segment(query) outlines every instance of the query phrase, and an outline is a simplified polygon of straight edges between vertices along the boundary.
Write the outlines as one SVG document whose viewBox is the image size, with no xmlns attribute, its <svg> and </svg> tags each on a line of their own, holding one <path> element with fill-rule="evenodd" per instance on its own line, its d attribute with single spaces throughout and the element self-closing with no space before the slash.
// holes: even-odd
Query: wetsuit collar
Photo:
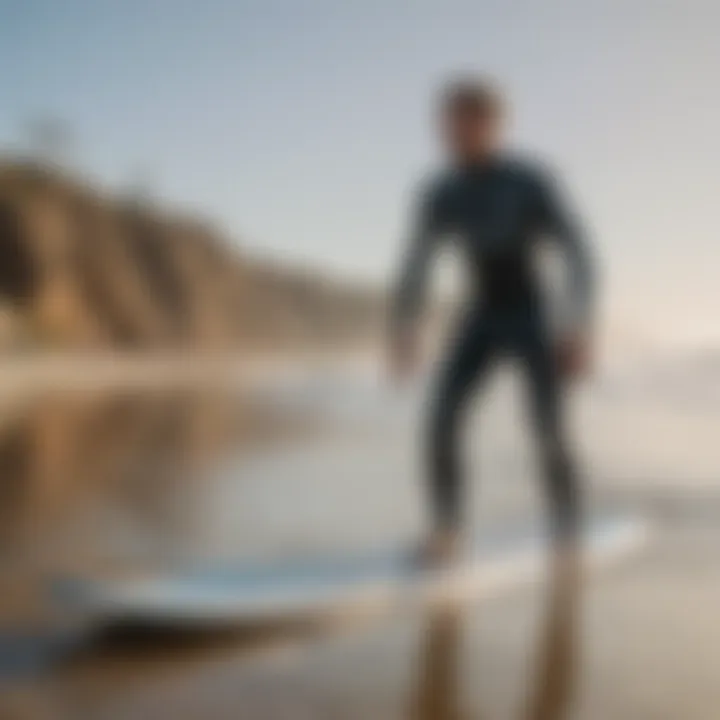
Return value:
<svg viewBox="0 0 720 720">
<path fill-rule="evenodd" d="M 482 158 L 479 158 L 467 161 L 458 165 L 458 169 L 462 172 L 476 176 L 483 175 L 495 168 L 499 163 L 499 156 L 496 152 Z"/>
</svg>

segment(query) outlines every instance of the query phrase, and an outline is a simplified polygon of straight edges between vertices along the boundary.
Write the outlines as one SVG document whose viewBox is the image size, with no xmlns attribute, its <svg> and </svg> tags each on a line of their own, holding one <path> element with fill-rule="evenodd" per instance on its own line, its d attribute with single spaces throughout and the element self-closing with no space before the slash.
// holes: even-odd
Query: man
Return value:
<svg viewBox="0 0 720 720">
<path fill-rule="evenodd" d="M 441 240 L 451 234 L 459 244 L 465 265 L 469 270 L 474 291 L 462 315 L 459 330 L 441 370 L 430 412 L 428 472 L 434 527 L 423 557 L 440 560 L 453 554 L 459 537 L 463 481 L 458 444 L 464 411 L 494 359 L 511 355 L 520 361 L 530 387 L 532 421 L 540 447 L 545 492 L 550 504 L 552 534 L 557 541 L 573 538 L 579 526 L 579 502 L 577 482 L 562 424 L 561 399 L 563 380 L 583 373 L 588 363 L 592 274 L 589 259 L 574 217 L 566 210 L 550 177 L 531 163 L 509 158 L 502 151 L 503 109 L 500 96 L 491 85 L 481 80 L 464 79 L 451 83 L 442 94 L 440 124 L 449 166 L 422 193 L 394 304 L 390 352 L 391 369 L 396 376 L 405 376 L 414 370 L 418 359 L 419 331 L 417 319 L 431 259 Z M 564 252 L 570 272 L 573 314 L 570 322 L 557 337 L 550 332 L 539 274 L 534 263 L 537 247 L 545 239 L 556 242 Z"/>
</svg>

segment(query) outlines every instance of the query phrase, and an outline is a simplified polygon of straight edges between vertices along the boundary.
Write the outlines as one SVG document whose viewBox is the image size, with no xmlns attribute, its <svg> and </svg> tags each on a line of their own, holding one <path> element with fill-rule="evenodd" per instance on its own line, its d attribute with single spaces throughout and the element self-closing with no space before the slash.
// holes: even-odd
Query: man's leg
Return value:
<svg viewBox="0 0 720 720">
<path fill-rule="evenodd" d="M 563 407 L 563 388 L 551 339 L 539 322 L 531 321 L 519 341 L 521 358 L 524 362 L 529 384 L 532 419 L 540 450 L 543 480 L 550 507 L 553 535 L 558 540 L 575 539 L 580 523 L 580 495 L 577 476 L 564 428 Z"/>
<path fill-rule="evenodd" d="M 461 465 L 460 438 L 464 413 L 471 395 L 488 368 L 492 353 L 492 341 L 487 320 L 480 313 L 465 322 L 441 370 L 430 410 L 428 453 L 429 492 L 435 533 L 440 536 L 455 536 L 460 529 L 463 499 L 462 494 L 464 480 Z"/>
</svg>

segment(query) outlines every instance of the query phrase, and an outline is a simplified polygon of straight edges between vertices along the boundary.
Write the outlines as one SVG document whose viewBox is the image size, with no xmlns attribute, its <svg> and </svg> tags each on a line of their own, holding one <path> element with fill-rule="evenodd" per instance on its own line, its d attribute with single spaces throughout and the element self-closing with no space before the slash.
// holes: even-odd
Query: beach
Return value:
<svg viewBox="0 0 720 720">
<path fill-rule="evenodd" d="M 587 503 L 592 512 L 634 514 L 653 522 L 653 542 L 636 557 L 572 583 L 549 567 L 545 580 L 444 612 L 393 613 L 327 629 L 231 632 L 199 638 L 117 634 L 89 639 L 66 655 L 51 650 L 52 622 L 25 599 L 14 604 L 4 592 L 1 716 L 11 718 L 428 718 L 672 718 L 710 720 L 720 700 L 720 628 L 714 617 L 720 596 L 720 483 L 713 468 L 720 467 L 720 450 L 712 435 L 720 413 L 715 370 L 675 358 L 606 372 L 572 394 L 572 429 L 587 485 Z M 200 382 L 200 367 L 186 373 L 182 383 L 132 384 L 132 373 L 143 375 L 140 362 L 113 391 L 113 382 L 38 386 L 33 393 L 8 393 L 0 449 L 8 489 L 2 549 L 6 567 L 15 573 L 14 588 L 32 588 L 31 575 L 59 568 L 158 567 L 180 560 L 198 562 L 364 550 L 413 542 L 422 533 L 424 512 L 418 440 L 424 384 L 403 391 L 389 388 L 372 362 L 314 364 L 309 360 L 296 372 L 243 383 Z M 522 411 L 522 387 L 504 371 L 477 403 L 466 441 L 471 481 L 468 525 L 485 532 L 537 521 L 545 510 Z"/>
</svg>

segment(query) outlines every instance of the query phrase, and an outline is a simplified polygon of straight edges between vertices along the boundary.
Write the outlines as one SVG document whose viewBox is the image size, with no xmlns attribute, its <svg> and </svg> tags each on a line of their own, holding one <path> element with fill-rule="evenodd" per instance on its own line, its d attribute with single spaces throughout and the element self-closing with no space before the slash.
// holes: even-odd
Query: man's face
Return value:
<svg viewBox="0 0 720 720">
<path fill-rule="evenodd" d="M 451 156 L 457 162 L 464 163 L 481 160 L 491 154 L 497 148 L 500 138 L 500 118 L 496 112 L 468 107 L 452 107 L 445 110 L 442 120 L 442 132 L 444 145 Z"/>
</svg>

